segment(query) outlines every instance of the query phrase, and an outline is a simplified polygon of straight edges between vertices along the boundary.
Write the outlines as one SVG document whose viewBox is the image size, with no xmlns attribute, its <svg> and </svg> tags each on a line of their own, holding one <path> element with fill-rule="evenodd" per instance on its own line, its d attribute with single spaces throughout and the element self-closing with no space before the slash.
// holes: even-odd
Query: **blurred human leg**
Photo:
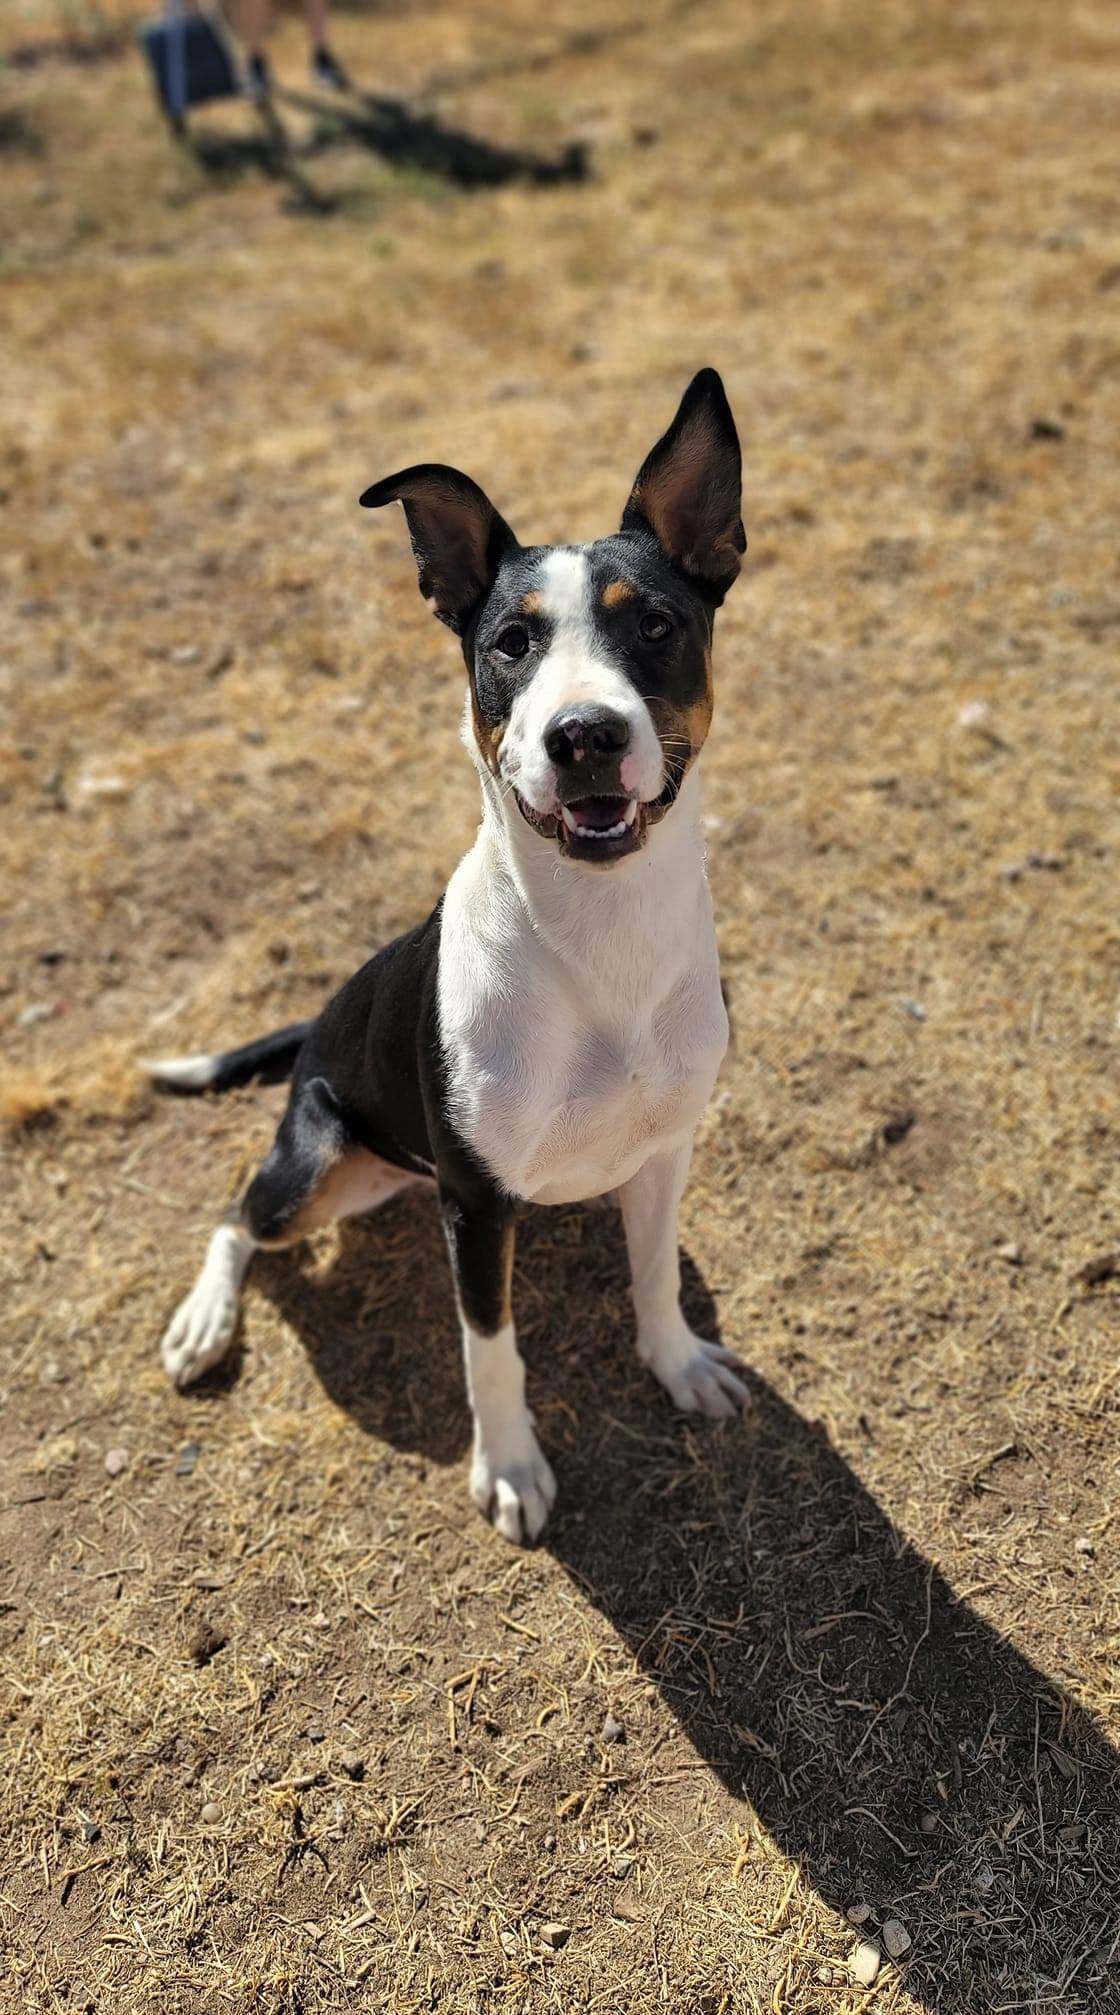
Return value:
<svg viewBox="0 0 1120 2015">
<path fill-rule="evenodd" d="M 304 0 L 311 50 L 311 65 L 313 81 L 328 89 L 342 91 L 350 89 L 350 79 L 327 43 L 327 22 L 328 0 Z"/>
<path fill-rule="evenodd" d="M 271 88 L 271 77 L 264 51 L 264 45 L 271 22 L 271 0 L 241 0 L 239 15 L 240 34 L 247 53 L 247 90 L 250 97 L 259 98 L 266 96 Z"/>
</svg>

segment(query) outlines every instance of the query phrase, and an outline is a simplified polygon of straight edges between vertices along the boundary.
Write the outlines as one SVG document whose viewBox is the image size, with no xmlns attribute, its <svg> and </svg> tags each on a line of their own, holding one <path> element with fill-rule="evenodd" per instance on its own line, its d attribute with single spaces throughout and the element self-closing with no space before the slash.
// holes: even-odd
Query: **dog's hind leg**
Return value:
<svg viewBox="0 0 1120 2015">
<path fill-rule="evenodd" d="M 240 1206 L 213 1232 L 197 1282 L 174 1314 L 161 1342 L 161 1358 L 170 1379 L 181 1388 L 197 1379 L 226 1355 L 235 1336 L 241 1288 L 254 1251 L 281 1249 L 341 1218 L 377 1207 L 398 1190 L 422 1178 L 383 1160 L 350 1138 L 333 1095 L 324 1078 L 313 1078 L 294 1091 L 269 1155 L 250 1184 Z"/>
</svg>

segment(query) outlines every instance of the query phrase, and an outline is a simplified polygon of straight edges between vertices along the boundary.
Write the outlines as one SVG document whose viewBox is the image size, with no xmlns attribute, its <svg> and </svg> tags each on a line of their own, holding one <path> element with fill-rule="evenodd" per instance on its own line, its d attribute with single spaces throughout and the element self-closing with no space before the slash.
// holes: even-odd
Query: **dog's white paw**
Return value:
<svg viewBox="0 0 1120 2015">
<path fill-rule="evenodd" d="M 680 1331 L 667 1338 L 641 1341 L 639 1353 L 680 1410 L 690 1413 L 698 1412 L 715 1419 L 730 1418 L 750 1405 L 750 1395 L 741 1377 L 742 1363 L 724 1346 L 699 1338 L 682 1324 Z"/>
<path fill-rule="evenodd" d="M 501 1535 L 515 1544 L 528 1544 L 539 1537 L 556 1497 L 557 1486 L 552 1471 L 529 1426 L 520 1435 L 498 1448 L 476 1439 L 470 1481 L 472 1499 Z"/>
<path fill-rule="evenodd" d="M 202 1270 L 190 1293 L 177 1308 L 159 1346 L 164 1367 L 175 1386 L 184 1387 L 200 1377 L 227 1354 L 236 1330 L 240 1291 L 253 1244 L 239 1228 L 226 1223 L 214 1232 Z"/>
<path fill-rule="evenodd" d="M 214 1291 L 212 1283 L 201 1277 L 191 1292 L 178 1307 L 161 1341 L 160 1352 L 164 1368 L 174 1384 L 181 1388 L 195 1381 L 227 1354 L 233 1339 L 238 1313 L 237 1292 Z"/>
</svg>

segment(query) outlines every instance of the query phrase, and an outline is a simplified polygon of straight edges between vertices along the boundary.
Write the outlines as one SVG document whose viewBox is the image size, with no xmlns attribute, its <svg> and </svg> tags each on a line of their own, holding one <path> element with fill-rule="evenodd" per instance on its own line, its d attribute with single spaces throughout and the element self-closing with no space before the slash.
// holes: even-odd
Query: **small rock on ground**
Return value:
<svg viewBox="0 0 1120 2015">
<path fill-rule="evenodd" d="M 894 1918 L 885 1920 L 882 1929 L 883 1940 L 890 1958 L 897 1960 L 910 1950 L 912 1942 L 910 1935 L 901 1920 Z"/>
<path fill-rule="evenodd" d="M 865 1986 L 871 1986 L 878 1976 L 881 1960 L 880 1950 L 877 1944 L 865 1939 L 858 1945 L 849 1962 L 851 1973 L 859 1984 Z"/>
<path fill-rule="evenodd" d="M 127 1468 L 129 1459 L 127 1451 L 123 1448 L 115 1447 L 107 1451 L 104 1460 L 104 1467 L 110 1477 L 116 1477 L 124 1473 Z"/>
<path fill-rule="evenodd" d="M 1120 1271 L 1120 1252 L 1108 1250 L 1087 1261 L 1079 1268 L 1074 1277 L 1077 1283 L 1086 1286 L 1097 1285 L 1111 1278 Z"/>
</svg>

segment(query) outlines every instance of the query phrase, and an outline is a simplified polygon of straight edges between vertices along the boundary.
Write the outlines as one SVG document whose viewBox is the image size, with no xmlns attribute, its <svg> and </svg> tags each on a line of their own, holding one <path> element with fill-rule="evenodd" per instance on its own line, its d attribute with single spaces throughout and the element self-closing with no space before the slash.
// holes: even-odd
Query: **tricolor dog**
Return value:
<svg viewBox="0 0 1120 2015">
<path fill-rule="evenodd" d="M 199 1278 L 162 1338 L 163 1364 L 179 1386 L 198 1378 L 230 1347 L 242 1282 L 255 1249 L 282 1247 L 421 1180 L 435 1184 L 450 1252 L 474 1425 L 471 1495 L 501 1533 L 515 1542 L 538 1537 L 557 1489 L 528 1408 L 510 1301 L 516 1209 L 524 1202 L 556 1206 L 613 1193 L 624 1216 L 640 1357 L 682 1410 L 727 1417 L 747 1398 L 732 1354 L 692 1333 L 680 1309 L 677 1220 L 694 1134 L 728 1043 L 701 823 L 698 759 L 712 718 L 711 648 L 715 613 L 737 576 L 744 548 L 739 440 L 719 376 L 705 369 L 690 383 L 673 423 L 639 470 L 617 534 L 582 546 L 523 547 L 475 482 L 446 465 L 416 465 L 367 489 L 363 505 L 403 504 L 425 598 L 461 641 L 469 679 L 463 733 L 483 785 L 481 829 L 429 919 L 365 963 L 318 1016 L 236 1050 L 151 1065 L 157 1083 L 188 1091 L 291 1079 L 290 1097 L 272 1148 L 235 1213 L 214 1232 Z"/>
</svg>

